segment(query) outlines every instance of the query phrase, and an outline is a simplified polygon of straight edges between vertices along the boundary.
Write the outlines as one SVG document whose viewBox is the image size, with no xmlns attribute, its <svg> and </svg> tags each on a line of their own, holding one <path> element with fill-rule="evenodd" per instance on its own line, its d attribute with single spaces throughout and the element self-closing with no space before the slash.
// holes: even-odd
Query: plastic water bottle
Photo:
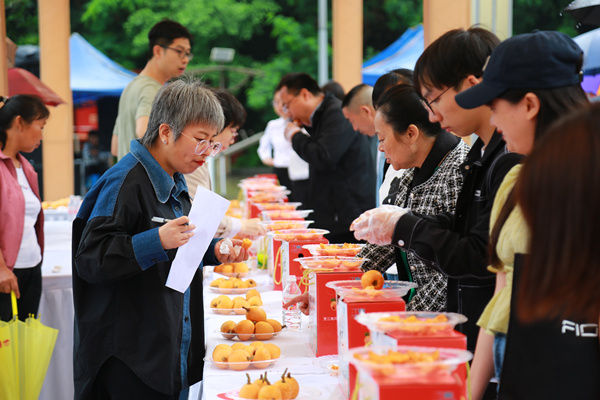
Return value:
<svg viewBox="0 0 600 400">
<path fill-rule="evenodd" d="M 295 304 L 283 309 L 283 321 L 287 328 L 291 331 L 299 331 L 301 324 L 301 313 L 298 302 Z M 288 279 L 285 287 L 282 293 L 283 301 L 283 305 L 289 301 L 302 293 L 296 282 L 296 277 L 292 275 Z"/>
</svg>

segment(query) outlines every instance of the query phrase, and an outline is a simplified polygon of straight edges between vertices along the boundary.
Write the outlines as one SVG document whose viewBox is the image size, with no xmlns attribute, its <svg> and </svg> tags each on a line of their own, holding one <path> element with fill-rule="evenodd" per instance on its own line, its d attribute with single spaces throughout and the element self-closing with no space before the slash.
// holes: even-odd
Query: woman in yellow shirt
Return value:
<svg viewBox="0 0 600 400">
<path fill-rule="evenodd" d="M 568 36 L 558 32 L 538 31 L 529 34 L 518 35 L 504 41 L 493 52 L 484 69 L 483 79 L 481 83 L 457 95 L 456 100 L 461 107 L 470 109 L 486 104 L 491 107 L 492 115 L 491 121 L 506 141 L 508 150 L 526 155 L 530 154 L 539 138 L 543 136 L 548 126 L 562 115 L 587 103 L 587 99 L 579 84 L 583 54 L 580 48 Z M 477 323 L 481 327 L 472 368 L 472 381 L 473 399 L 480 399 L 494 373 L 500 380 L 511 306 L 511 295 L 514 261 L 518 255 L 527 253 L 529 233 L 519 207 L 515 205 L 515 198 L 513 188 L 521 167 L 517 164 L 506 176 L 496 195 L 490 221 L 490 237 L 491 269 L 497 273 L 495 294 Z"/>
</svg>

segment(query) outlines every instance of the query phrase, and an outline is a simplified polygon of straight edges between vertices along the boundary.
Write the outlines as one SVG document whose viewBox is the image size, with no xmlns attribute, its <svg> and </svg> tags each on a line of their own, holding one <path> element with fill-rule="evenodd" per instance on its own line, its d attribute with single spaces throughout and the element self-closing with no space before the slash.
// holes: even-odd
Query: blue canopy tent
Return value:
<svg viewBox="0 0 600 400">
<path fill-rule="evenodd" d="M 119 97 L 122 91 L 127 85 L 136 75 L 136 74 L 124 68 L 107 57 L 88 42 L 78 33 L 73 33 L 70 38 L 69 42 L 70 46 L 70 84 L 73 94 L 73 104 L 77 105 L 90 100 L 96 100 L 102 97 L 111 96 Z"/>
<path fill-rule="evenodd" d="M 363 63 L 362 75 L 363 77 L 363 83 L 373 86 L 378 78 L 382 75 L 394 69 L 402 68 L 413 69 L 417 60 L 424 50 L 424 39 L 423 26 L 420 24 L 407 30 L 401 37 L 377 55 Z"/>
</svg>

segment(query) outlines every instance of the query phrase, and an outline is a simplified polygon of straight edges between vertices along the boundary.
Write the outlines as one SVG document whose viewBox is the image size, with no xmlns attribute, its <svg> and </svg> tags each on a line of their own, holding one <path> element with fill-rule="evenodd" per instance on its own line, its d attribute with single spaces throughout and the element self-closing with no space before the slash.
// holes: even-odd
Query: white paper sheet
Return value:
<svg viewBox="0 0 600 400">
<path fill-rule="evenodd" d="M 217 194 L 200 186 L 198 186 L 189 216 L 191 223 L 196 226 L 194 233 L 189 242 L 179 247 L 175 258 L 173 262 L 167 279 L 166 286 L 183 293 L 187 290 L 210 244 L 219 225 L 229 206 L 230 202 Z"/>
</svg>

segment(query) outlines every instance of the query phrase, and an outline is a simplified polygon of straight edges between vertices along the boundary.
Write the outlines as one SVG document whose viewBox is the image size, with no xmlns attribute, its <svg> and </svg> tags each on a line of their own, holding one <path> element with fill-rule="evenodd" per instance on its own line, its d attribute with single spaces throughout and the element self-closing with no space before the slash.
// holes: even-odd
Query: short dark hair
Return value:
<svg viewBox="0 0 600 400">
<path fill-rule="evenodd" d="M 40 97 L 33 95 L 15 95 L 9 98 L 5 97 L 0 97 L 0 102 L 5 103 L 0 109 L 0 137 L 1 149 L 3 150 L 7 141 L 7 131 L 11 126 L 16 117 L 19 115 L 26 124 L 30 124 L 36 120 L 48 118 L 50 114 L 48 109 L 45 105 Z"/>
<path fill-rule="evenodd" d="M 442 131 L 440 124 L 436 122 L 432 123 L 429 119 L 429 113 L 423 104 L 420 96 L 412 85 L 401 84 L 392 87 L 383 94 L 379 100 L 379 104 L 377 112 L 383 114 L 385 120 L 392 128 L 396 136 L 402 135 L 408 128 L 412 124 L 416 125 L 422 132 L 431 137 L 436 136 Z"/>
<path fill-rule="evenodd" d="M 373 88 L 372 97 L 373 108 L 378 109 L 378 102 L 383 93 L 392 87 L 402 83 L 413 85 L 413 71 L 409 69 L 402 68 L 393 70 L 379 77 L 376 82 Z"/>
<path fill-rule="evenodd" d="M 312 94 L 316 96 L 322 93 L 322 91 L 318 84 L 316 80 L 306 73 L 289 73 L 284 75 L 277 86 L 276 91 L 278 91 L 284 87 L 286 87 L 289 93 L 295 95 L 299 93 L 302 89 L 306 89 Z"/>
<path fill-rule="evenodd" d="M 191 44 L 193 37 L 186 27 L 177 22 L 167 19 L 163 19 L 152 27 L 148 33 L 149 47 L 149 59 L 151 59 L 153 55 L 153 49 L 155 45 L 164 46 L 170 46 L 176 38 L 187 38 Z"/>
<path fill-rule="evenodd" d="M 241 103 L 230 93 L 224 90 L 216 89 L 211 89 L 216 95 L 221 105 L 225 119 L 223 130 L 231 125 L 235 127 L 241 127 L 245 122 L 247 114 Z"/>
<path fill-rule="evenodd" d="M 321 87 L 321 91 L 326 94 L 331 93 L 336 97 L 341 100 L 343 100 L 345 96 L 345 93 L 343 87 L 337 82 L 332 80 L 327 83 Z"/>
<path fill-rule="evenodd" d="M 359 84 L 354 87 L 346 94 L 342 100 L 342 108 L 347 107 L 348 107 L 356 95 L 369 85 L 362 83 L 363 84 Z"/>
<path fill-rule="evenodd" d="M 495 47 L 500 43 L 500 39 L 491 31 L 477 27 L 472 27 L 467 30 L 461 28 L 448 31 L 428 46 L 417 61 L 414 71 L 414 82 L 417 92 L 422 93 L 424 88 L 428 89 L 435 88 L 453 87 L 457 90 L 461 81 L 469 75 L 481 77 L 483 66 Z"/>
</svg>

